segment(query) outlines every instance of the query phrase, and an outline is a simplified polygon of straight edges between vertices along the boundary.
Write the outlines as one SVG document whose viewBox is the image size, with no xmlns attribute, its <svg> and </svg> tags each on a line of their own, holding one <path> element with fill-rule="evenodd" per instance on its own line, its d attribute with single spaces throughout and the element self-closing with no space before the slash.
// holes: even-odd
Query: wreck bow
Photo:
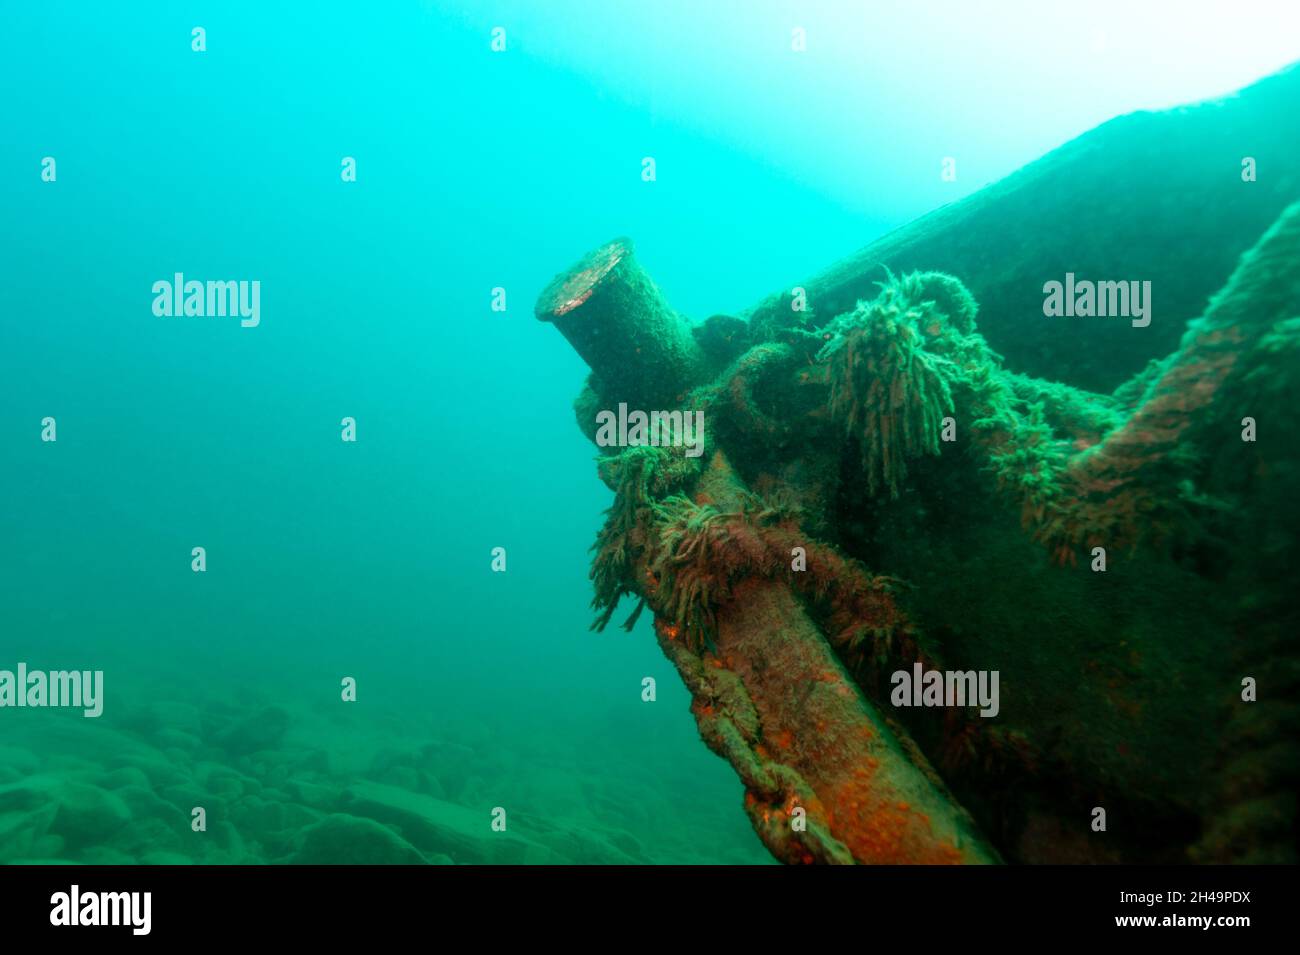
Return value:
<svg viewBox="0 0 1300 955">
<path fill-rule="evenodd" d="M 819 547 L 791 521 L 773 522 L 772 515 L 752 512 L 755 499 L 730 467 L 723 451 L 711 446 L 706 469 L 668 448 L 638 448 L 608 460 L 605 477 L 619 492 L 593 569 L 604 626 L 619 597 L 628 592 L 653 610 L 658 641 L 693 695 L 692 709 L 705 742 L 732 765 L 746 787 L 745 808 L 760 838 L 778 858 L 788 862 L 859 863 L 985 863 L 999 861 L 966 812 L 957 804 L 914 743 L 862 693 L 807 606 L 829 605 L 826 619 L 845 631 L 873 616 L 876 630 L 907 628 L 884 585 L 824 547 Z M 675 407 L 707 378 L 707 362 L 686 321 L 674 312 L 636 261 L 628 240 L 616 240 L 596 250 L 554 281 L 540 296 L 536 316 L 556 325 L 593 370 L 579 407 L 580 426 L 591 435 L 593 409 L 626 403 L 638 408 Z M 790 570 L 789 554 L 798 546 L 811 556 L 807 571 Z M 833 586 L 845 589 L 841 600 L 821 600 Z M 808 580 L 821 594 L 800 593 Z"/>
</svg>

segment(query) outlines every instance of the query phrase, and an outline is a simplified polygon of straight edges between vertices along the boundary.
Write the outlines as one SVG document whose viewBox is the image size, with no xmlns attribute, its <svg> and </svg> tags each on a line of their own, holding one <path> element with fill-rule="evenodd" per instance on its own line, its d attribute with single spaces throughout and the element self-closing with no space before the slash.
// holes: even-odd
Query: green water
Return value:
<svg viewBox="0 0 1300 955">
<path fill-rule="evenodd" d="M 191 10 L 159 3 L 111 13 L 76 3 L 12 10 L 5 31 L 3 337 L 0 341 L 1 668 L 103 671 L 103 716 L 89 720 L 73 709 L 0 708 L 0 862 L 770 862 L 741 809 L 742 788 L 731 769 L 700 743 L 687 694 L 642 621 L 635 632 L 590 633 L 588 550 L 609 500 L 570 407 L 586 369 L 559 335 L 532 317 L 532 299 L 556 271 L 602 240 L 628 233 L 676 306 L 697 317 L 743 306 L 922 212 L 972 191 L 1105 117 L 1109 104 L 1062 112 L 1051 130 L 1025 125 L 972 143 L 978 174 L 945 187 L 928 171 L 887 190 L 874 185 L 896 160 L 878 160 L 856 181 L 847 149 L 826 186 L 815 163 L 785 167 L 779 157 L 820 153 L 816 140 L 790 151 L 798 131 L 760 126 L 761 102 L 749 100 L 750 140 L 655 106 L 654 84 L 611 90 L 528 33 L 540 16 L 521 4 L 500 8 L 514 45 L 497 57 L 488 45 L 495 12 L 433 4 L 289 12 L 246 3 Z M 194 279 L 260 281 L 260 324 L 244 329 L 235 318 L 156 317 L 151 287 L 179 271 Z M 665 45 L 621 39 L 667 76 L 676 61 Z M 583 22 L 592 5 L 568 4 L 547 22 Z M 641 181 L 641 159 L 659 156 L 660 181 Z M 206 27 L 207 51 L 191 49 L 191 27 Z M 356 157 L 357 181 L 341 180 L 342 157 Z M 343 418 L 356 419 L 356 442 L 341 441 Z M 41 181 L 45 156 L 57 159 L 56 181 Z M 643 678 L 656 678 L 657 700 L 642 701 Z M 506 548 L 507 571 L 492 572 L 495 547 Z M 506 835 L 490 829 L 497 808 L 509 819 Z M 41 440 L 46 417 L 56 420 L 57 441 Z M 193 548 L 205 548 L 206 570 L 192 570 Z M 722 87 L 713 111 L 726 113 L 730 86 Z M 496 287 L 506 290 L 506 310 L 491 309 Z"/>
</svg>

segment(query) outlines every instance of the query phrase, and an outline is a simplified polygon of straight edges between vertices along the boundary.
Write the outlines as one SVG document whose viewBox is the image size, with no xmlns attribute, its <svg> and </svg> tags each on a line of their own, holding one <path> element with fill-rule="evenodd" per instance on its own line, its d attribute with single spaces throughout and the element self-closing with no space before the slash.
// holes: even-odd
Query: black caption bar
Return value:
<svg viewBox="0 0 1300 955">
<path fill-rule="evenodd" d="M 542 938 L 618 942 L 619 934 L 651 932 L 667 940 L 691 925 L 715 929 L 736 940 L 782 930 L 807 931 L 810 918 L 862 937 L 888 926 L 926 925 L 926 939 L 957 937 L 992 939 L 1117 936 L 1184 942 L 1194 935 L 1224 942 L 1272 936 L 1284 930 L 1294 911 L 1287 886 L 1295 873 L 1288 868 L 1082 867 L 784 869 L 779 867 L 620 868 L 80 867 L 33 867 L 0 869 L 0 915 L 7 940 L 38 937 L 47 942 L 75 933 L 77 942 L 131 944 L 276 940 L 376 940 L 414 933 L 435 939 L 462 928 L 495 934 L 514 929 Z"/>
</svg>

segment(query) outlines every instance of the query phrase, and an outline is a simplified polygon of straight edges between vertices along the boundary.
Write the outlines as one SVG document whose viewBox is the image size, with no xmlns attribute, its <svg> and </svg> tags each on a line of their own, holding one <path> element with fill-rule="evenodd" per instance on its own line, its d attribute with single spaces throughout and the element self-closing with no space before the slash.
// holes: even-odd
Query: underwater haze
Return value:
<svg viewBox="0 0 1300 955">
<path fill-rule="evenodd" d="M 0 707 L 0 863 L 771 863 L 745 813 L 741 780 L 701 742 L 687 691 L 644 619 L 631 631 L 592 632 L 590 549 L 613 497 L 592 466 L 596 450 L 575 424 L 573 402 L 589 370 L 563 337 L 534 317 L 534 299 L 558 271 L 601 242 L 626 234 L 669 301 L 694 320 L 740 311 L 924 213 L 967 196 L 1116 115 L 1224 95 L 1296 60 L 1300 24 L 1286 5 L 1191 5 L 1182 24 L 1119 4 L 995 4 L 979 15 L 959 3 L 558 3 L 10 4 L 0 45 L 4 108 L 0 177 L 5 229 L 0 337 L 0 671 L 102 671 L 102 714 L 33 705 Z M 257 282 L 257 310 L 218 318 L 165 314 L 176 275 L 188 280 Z M 792 28 L 806 28 L 807 51 L 791 52 Z M 959 157 L 955 180 L 940 177 L 944 157 Z"/>
</svg>

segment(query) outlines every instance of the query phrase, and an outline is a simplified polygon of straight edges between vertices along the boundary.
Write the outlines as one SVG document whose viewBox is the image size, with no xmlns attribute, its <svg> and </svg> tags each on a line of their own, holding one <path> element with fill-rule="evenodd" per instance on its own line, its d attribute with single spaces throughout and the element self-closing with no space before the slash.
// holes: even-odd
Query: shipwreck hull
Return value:
<svg viewBox="0 0 1300 955">
<path fill-rule="evenodd" d="M 1300 438 L 1289 412 L 1300 399 L 1300 208 L 1278 202 L 1292 188 L 1283 180 L 1223 230 L 1207 259 L 1231 265 L 1200 270 L 1185 303 L 1166 351 L 1131 355 L 1133 377 L 1119 387 L 1088 370 L 1071 383 L 1030 376 L 984 342 L 1025 327 L 1023 309 L 1007 299 L 1056 275 L 1061 249 L 1087 247 L 1103 223 L 1090 217 L 1034 255 L 971 259 L 981 231 L 1046 189 L 1044 161 L 1002 184 L 886 238 L 807 284 L 808 312 L 787 289 L 739 319 L 718 316 L 694 327 L 672 309 L 622 239 L 591 253 L 543 292 L 536 314 L 560 329 L 593 370 L 575 409 L 589 437 L 595 412 L 620 405 L 704 412 L 704 455 L 696 460 L 671 447 L 607 449 L 600 473 L 616 495 L 592 565 L 601 628 L 624 597 L 651 611 L 658 641 L 690 690 L 702 739 L 738 771 L 755 831 L 786 862 L 881 863 L 1296 861 L 1300 620 L 1292 573 L 1300 531 Z M 991 718 L 970 707 L 898 707 L 893 675 L 915 668 L 998 673 L 1002 697 Z M 1188 121 L 1194 139 L 1213 118 L 1234 124 L 1298 77 L 1287 74 L 1216 113 L 1136 119 L 1100 130 L 1120 162 L 1149 147 L 1150 130 Z M 1167 278 L 1187 270 L 1184 248 L 1145 245 L 1140 267 Z M 1183 186 L 1213 202 L 1219 190 L 1192 176 Z M 1095 174 L 1059 203 L 1089 202 Z M 1087 137 L 1063 151 L 1071 163 L 1090 155 Z M 1141 186 L 1119 168 L 1110 187 Z M 1249 241 L 1241 232 L 1269 214 Z M 1052 348 L 1081 347 L 1068 335 Z"/>
</svg>

